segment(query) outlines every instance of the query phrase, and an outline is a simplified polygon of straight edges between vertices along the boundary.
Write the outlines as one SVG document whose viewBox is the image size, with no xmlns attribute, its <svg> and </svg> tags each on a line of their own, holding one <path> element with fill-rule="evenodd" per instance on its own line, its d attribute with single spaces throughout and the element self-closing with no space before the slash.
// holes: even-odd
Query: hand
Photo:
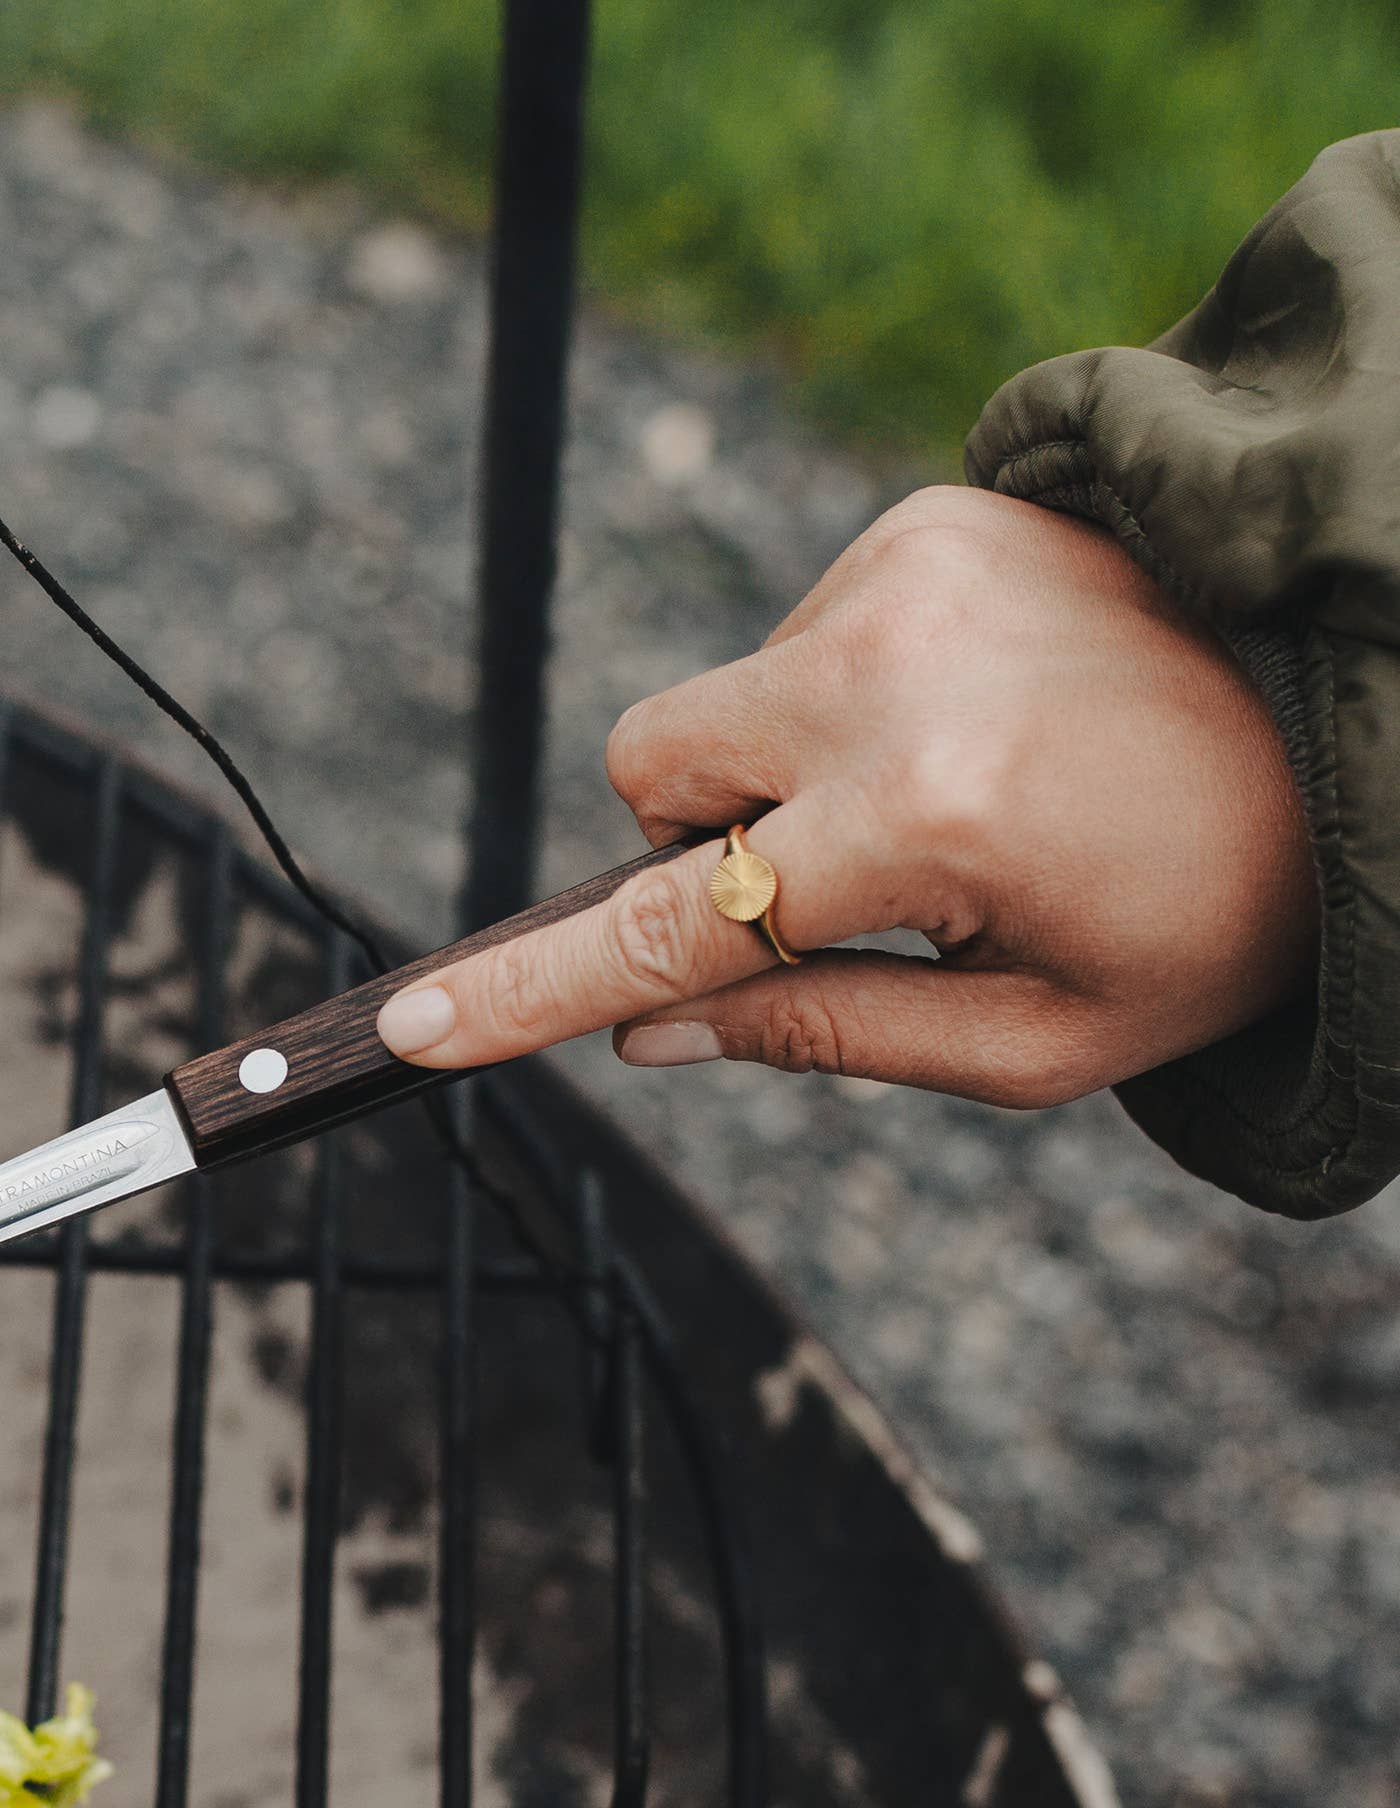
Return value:
<svg viewBox="0 0 1400 1808">
<path fill-rule="evenodd" d="M 775 918 L 788 942 L 812 953 L 796 968 L 779 967 L 755 931 L 718 915 L 707 890 L 723 845 L 717 840 L 625 885 L 607 905 L 447 968 L 388 1002 L 379 1023 L 389 1047 L 420 1066 L 453 1067 L 499 1061 L 611 1023 L 624 1060 L 654 1066 L 722 1057 L 892 1080 L 1010 1106 L 1041 1106 L 1078 1096 L 1205 1045 L 1267 1013 L 1304 981 L 1315 958 L 1318 906 L 1303 816 L 1281 745 L 1261 698 L 1213 631 L 1183 614 L 1104 529 L 983 491 L 939 488 L 918 493 L 879 519 L 835 564 L 759 652 L 632 707 L 615 726 L 607 752 L 609 776 L 653 844 L 699 826 L 753 823 L 747 840 L 781 875 Z M 898 925 L 923 931 L 942 959 L 827 946 Z"/>
</svg>

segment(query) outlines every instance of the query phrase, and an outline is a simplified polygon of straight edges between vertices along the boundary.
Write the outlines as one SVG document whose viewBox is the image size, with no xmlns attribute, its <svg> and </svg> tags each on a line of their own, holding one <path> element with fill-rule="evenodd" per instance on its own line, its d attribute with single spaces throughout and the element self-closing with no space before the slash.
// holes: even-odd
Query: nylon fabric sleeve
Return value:
<svg viewBox="0 0 1400 1808">
<path fill-rule="evenodd" d="M 1369 1199 L 1400 1172 L 1400 131 L 1382 131 L 1332 145 L 1244 240 L 1203 302 L 1148 348 L 1106 347 L 1053 359 L 1019 374 L 992 397 L 966 444 L 970 483 L 1100 520 L 1180 602 L 1214 623 L 1260 686 L 1282 734 L 1307 813 L 1322 904 L 1322 952 L 1313 995 L 1270 1020 L 1115 1088 L 1128 1113 L 1184 1166 L 1261 1207 L 1300 1218 L 1324 1217 Z"/>
</svg>

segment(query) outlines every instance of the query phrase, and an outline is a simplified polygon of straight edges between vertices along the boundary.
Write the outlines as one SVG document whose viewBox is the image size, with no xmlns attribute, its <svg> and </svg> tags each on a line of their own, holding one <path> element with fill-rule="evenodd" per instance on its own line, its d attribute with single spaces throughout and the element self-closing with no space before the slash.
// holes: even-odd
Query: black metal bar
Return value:
<svg viewBox="0 0 1400 1808">
<path fill-rule="evenodd" d="M 609 1391 L 611 1376 L 610 1351 L 615 1353 L 608 1239 L 601 1181 L 596 1172 L 587 1168 L 580 1177 L 575 1193 L 580 1280 L 584 1283 L 579 1303 L 586 1443 L 591 1456 L 600 1463 L 610 1462 L 616 1454 L 616 1423 Z"/>
<path fill-rule="evenodd" d="M 616 1258 L 618 1273 L 643 1331 L 649 1371 L 683 1453 L 700 1510 L 715 1583 L 725 1661 L 730 1797 L 733 1808 L 761 1808 L 767 1799 L 767 1701 L 762 1628 L 758 1610 L 758 1595 L 746 1524 L 730 1482 L 724 1455 L 692 1394 L 663 1315 L 635 1267 L 620 1251 Z"/>
<path fill-rule="evenodd" d="M 14 735 L 14 707 L 8 699 L 0 696 L 0 813 L 2 813 L 9 765 L 11 746 Z"/>
<path fill-rule="evenodd" d="M 341 1137 L 332 1131 L 318 1140 L 315 1184 L 317 1231 L 307 1403 L 306 1475 L 303 1523 L 302 1608 L 295 1800 L 298 1808 L 325 1808 L 328 1793 L 334 1565 L 338 1531 L 338 1506 L 340 1481 L 343 1293 L 340 1269 L 340 1203 Z M 326 979 L 329 993 L 336 994 L 349 986 L 351 944 L 343 933 L 334 930 L 329 937 Z"/>
<path fill-rule="evenodd" d="M 733 1808 L 761 1808 L 767 1798 L 767 1700 L 763 1638 L 755 1576 L 746 1523 L 729 1479 L 724 1454 L 693 1397 L 663 1313 L 634 1264 L 619 1250 L 613 1258 L 644 1333 L 648 1369 L 670 1426 L 678 1439 L 698 1502 L 715 1585 L 725 1663 L 730 1799 Z M 561 1156 L 538 1113 L 508 1074 L 496 1073 L 474 1083 L 478 1098 L 532 1170 L 553 1210 L 562 1217 L 568 1212 L 567 1174 Z"/>
<path fill-rule="evenodd" d="M 647 1495 L 643 1373 L 644 1351 L 636 1312 L 623 1283 L 617 1282 L 614 1289 L 613 1466 L 614 1503 L 615 1749 L 613 1808 L 642 1808 L 646 1797 L 650 1752 L 647 1629 L 645 1514 Z"/>
<path fill-rule="evenodd" d="M 212 1182 L 196 1173 L 187 1184 L 186 1244 L 180 1327 L 157 1766 L 156 1808 L 184 1808 L 188 1798 L 192 1700 L 204 1481 L 205 1432 L 212 1323 L 212 1280 L 214 1239 Z M 228 828 L 219 823 L 212 833 L 208 854 L 206 902 L 199 962 L 196 1036 L 199 1047 L 212 1048 L 222 1040 L 225 1011 L 225 968 L 231 933 L 233 848 Z"/>
<path fill-rule="evenodd" d="M 476 1412 L 474 1203 L 468 1179 L 459 1163 L 451 1164 L 447 1205 L 447 1251 L 443 1277 L 443 1410 L 441 1444 L 440 1645 L 440 1797 L 443 1808 L 469 1808 L 472 1797 L 473 1706 L 472 1683 L 476 1628 L 475 1569 L 476 1519 Z M 448 1106 L 456 1133 L 466 1142 L 470 1133 L 470 1102 L 465 1088 L 454 1089 Z"/>
<path fill-rule="evenodd" d="M 571 324 L 589 14 L 588 0 L 511 0 L 506 9 L 492 288 L 492 323 L 483 465 L 483 539 L 479 586 L 481 617 L 470 872 L 462 915 L 467 931 L 507 915 L 529 902 L 537 818 L 549 604 L 555 575 L 559 482 L 567 356 Z"/>
<path fill-rule="evenodd" d="M 87 1220 L 71 1220 L 62 1233 L 60 1266 L 55 1294 L 49 1388 L 26 1711 L 31 1726 L 51 1716 L 55 1708 L 62 1636 L 77 1410 L 81 1371 L 86 1288 Z M 110 902 L 117 855 L 123 772 L 110 754 L 99 765 L 88 904 L 79 969 L 79 995 L 70 1120 L 74 1127 L 102 1114 L 103 1018 L 110 929 Z"/>
<path fill-rule="evenodd" d="M 443 1286 L 442 1263 L 402 1264 L 371 1259 L 343 1257 L 339 1271 L 343 1290 L 440 1292 Z M 179 1248 L 162 1248 L 140 1242 L 90 1245 L 86 1256 L 89 1271 L 179 1278 L 186 1272 L 187 1254 Z M 315 1276 L 315 1262 L 256 1251 L 216 1251 L 211 1267 L 214 1280 L 265 1283 L 311 1281 Z M 541 1274 L 532 1260 L 497 1260 L 477 1264 L 473 1277 L 473 1290 L 488 1295 L 558 1296 L 558 1286 Z M 0 1247 L 0 1268 L 53 1269 L 59 1257 L 58 1238 L 38 1235 Z"/>
</svg>

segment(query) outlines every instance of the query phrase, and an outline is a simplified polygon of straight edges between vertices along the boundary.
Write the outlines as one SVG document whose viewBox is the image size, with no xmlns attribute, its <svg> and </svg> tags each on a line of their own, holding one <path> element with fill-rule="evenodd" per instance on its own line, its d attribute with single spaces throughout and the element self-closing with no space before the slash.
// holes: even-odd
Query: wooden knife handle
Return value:
<svg viewBox="0 0 1400 1808">
<path fill-rule="evenodd" d="M 458 1076 L 462 1070 L 427 1070 L 401 1061 L 386 1049 L 375 1028 L 379 1008 L 397 990 L 463 957 L 567 918 L 609 898 L 628 878 L 670 862 L 691 845 L 682 841 L 646 854 L 444 948 L 332 998 L 266 1030 L 183 1064 L 164 1080 L 185 1121 L 201 1169 L 262 1152 Z"/>
</svg>

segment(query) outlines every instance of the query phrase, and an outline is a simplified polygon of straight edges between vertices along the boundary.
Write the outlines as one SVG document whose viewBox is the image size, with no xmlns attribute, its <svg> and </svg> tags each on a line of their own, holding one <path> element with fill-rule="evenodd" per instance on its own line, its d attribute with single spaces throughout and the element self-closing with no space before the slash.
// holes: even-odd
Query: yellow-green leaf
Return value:
<svg viewBox="0 0 1400 1808">
<path fill-rule="evenodd" d="M 95 1701 L 91 1691 L 75 1683 L 68 1688 L 64 1712 L 31 1730 L 15 1717 L 0 1712 L 0 1808 L 80 1808 L 94 1787 L 112 1775 L 110 1763 L 96 1756 L 97 1732 L 93 1718 Z"/>
</svg>

